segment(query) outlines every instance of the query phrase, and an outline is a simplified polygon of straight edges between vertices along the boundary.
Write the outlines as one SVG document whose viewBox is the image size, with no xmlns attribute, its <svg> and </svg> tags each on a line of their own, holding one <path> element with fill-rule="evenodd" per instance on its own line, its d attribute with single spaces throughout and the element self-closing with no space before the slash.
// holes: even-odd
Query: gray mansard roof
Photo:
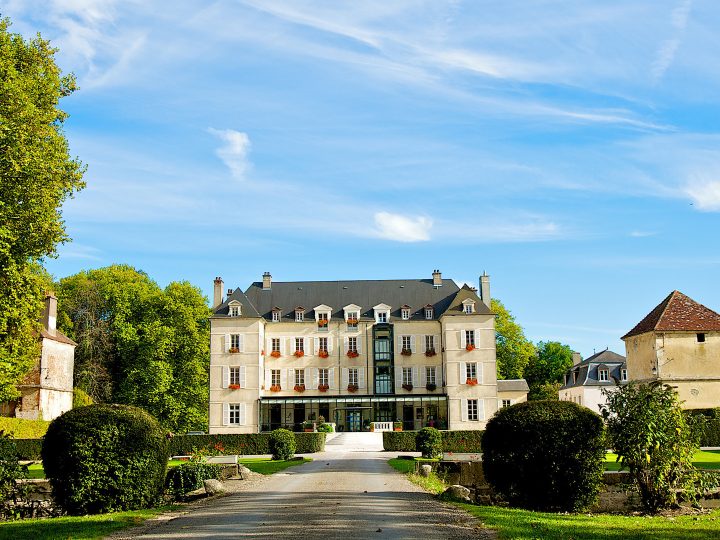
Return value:
<svg viewBox="0 0 720 540">
<path fill-rule="evenodd" d="M 604 350 L 582 361 L 575 365 L 566 372 L 566 377 L 567 383 L 562 386 L 561 389 L 584 386 L 612 386 L 621 381 L 621 370 L 626 368 L 626 358 L 623 356 L 608 350 Z M 599 381 L 598 369 L 608 369 L 608 381 Z"/>
<path fill-rule="evenodd" d="M 401 307 L 407 304 L 411 309 L 411 320 L 425 320 L 424 309 L 429 305 L 433 307 L 435 320 L 442 315 L 463 315 L 462 301 L 467 298 L 475 300 L 475 314 L 493 315 L 491 311 L 481 300 L 475 291 L 466 285 L 461 288 L 451 279 L 442 279 L 442 286 L 435 287 L 432 279 L 400 280 L 311 281 L 287 282 L 273 282 L 270 289 L 264 291 L 262 282 L 254 282 L 244 292 L 237 288 L 215 311 L 215 315 L 227 315 L 229 303 L 235 300 L 241 303 L 243 316 L 271 318 L 272 309 L 280 308 L 283 320 L 294 320 L 296 307 L 304 307 L 306 318 L 314 318 L 314 308 L 323 304 L 332 308 L 331 318 L 344 318 L 343 307 L 353 304 L 361 307 L 360 319 L 374 319 L 374 305 L 385 304 L 390 306 L 390 320 L 399 320 Z"/>
</svg>

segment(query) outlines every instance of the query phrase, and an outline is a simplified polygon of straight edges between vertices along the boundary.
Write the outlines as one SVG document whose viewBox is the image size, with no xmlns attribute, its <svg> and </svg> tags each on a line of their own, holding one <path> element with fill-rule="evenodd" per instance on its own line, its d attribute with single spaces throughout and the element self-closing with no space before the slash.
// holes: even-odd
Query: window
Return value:
<svg viewBox="0 0 720 540">
<path fill-rule="evenodd" d="M 275 369 L 271 370 L 271 385 L 274 386 L 280 386 L 280 381 L 281 379 L 280 374 L 280 370 L 278 369 Z"/>
<path fill-rule="evenodd" d="M 303 369 L 296 369 L 295 372 L 295 385 L 304 385 L 305 383 L 305 370 Z"/>
<path fill-rule="evenodd" d="M 300 337 L 296 337 L 295 340 L 295 351 L 298 352 L 304 352 L 304 338 Z"/>
<path fill-rule="evenodd" d="M 412 369 L 411 367 L 403 367 L 402 370 L 402 385 L 413 385 Z"/>
<path fill-rule="evenodd" d="M 463 303 L 463 310 L 465 314 L 471 314 L 475 312 L 475 303 L 471 301 L 467 301 Z"/>
<path fill-rule="evenodd" d="M 240 316 L 240 306 L 230 306 L 229 311 L 229 316 L 234 317 Z"/>
<path fill-rule="evenodd" d="M 501 408 L 505 408 L 510 406 L 512 403 L 510 399 L 502 399 L 501 406 Z"/>
<path fill-rule="evenodd" d="M 384 312 L 378 312 L 377 317 L 377 322 L 380 323 L 387 323 L 388 319 L 388 315 L 387 312 L 382 311 Z"/>
<path fill-rule="evenodd" d="M 241 367 L 229 367 L 229 385 L 241 385 Z"/>
<path fill-rule="evenodd" d="M 318 384 L 322 386 L 329 386 L 329 370 L 326 368 L 321 368 L 319 369 L 318 370 Z"/>
<path fill-rule="evenodd" d="M 317 322 L 318 326 L 318 331 L 328 331 L 329 327 L 329 314 L 325 312 L 318 314 L 318 318 Z"/>
<path fill-rule="evenodd" d="M 409 320 L 410 318 L 410 309 L 408 308 L 403 308 L 401 311 L 401 316 L 402 320 Z"/>
<path fill-rule="evenodd" d="M 328 338 L 326 337 L 321 337 L 319 338 L 318 339 L 318 352 L 325 352 L 325 353 L 329 352 L 328 349 Z"/>
<path fill-rule="evenodd" d="M 476 343 L 475 342 L 475 331 L 473 330 L 467 330 L 466 329 L 465 334 L 466 347 L 469 346 L 475 347 Z"/>
<path fill-rule="evenodd" d="M 697 333 L 696 337 L 698 343 L 704 343 L 706 338 L 705 333 Z"/>
<path fill-rule="evenodd" d="M 274 310 L 272 313 L 272 321 L 275 322 L 279 322 L 281 318 L 281 312 L 278 310 Z"/>
<path fill-rule="evenodd" d="M 426 384 L 429 385 L 435 385 L 437 384 L 436 371 L 436 367 L 434 366 L 426 366 L 425 370 L 426 374 Z"/>
<path fill-rule="evenodd" d="M 281 353 L 280 352 L 280 338 L 272 338 L 271 341 L 271 352 Z"/>
<path fill-rule="evenodd" d="M 358 353 L 357 352 L 357 337 L 348 337 L 348 352 Z"/>
<path fill-rule="evenodd" d="M 621 381 L 626 381 L 628 380 L 627 375 L 627 369 L 623 369 L 625 368 L 621 369 Z"/>
<path fill-rule="evenodd" d="M 478 410 L 478 399 L 467 399 L 467 417 L 468 421 L 479 421 Z"/>
<path fill-rule="evenodd" d="M 426 307 L 424 311 L 425 311 L 425 319 L 428 320 L 432 320 L 434 311 L 432 307 Z"/>
<path fill-rule="evenodd" d="M 466 365 L 466 378 L 469 379 L 473 380 L 477 380 L 477 363 L 473 362 L 468 362 Z"/>
<path fill-rule="evenodd" d="M 359 385 L 358 368 L 349 368 L 348 371 L 348 384 L 357 386 Z"/>
<path fill-rule="evenodd" d="M 357 329 L 358 324 L 359 314 L 356 312 L 348 312 L 347 317 L 347 326 L 348 330 L 353 329 Z"/>
<path fill-rule="evenodd" d="M 408 352 L 412 352 L 412 343 L 411 336 L 402 336 L 401 339 L 401 348 L 403 352 L 407 351 Z"/>
<path fill-rule="evenodd" d="M 229 424 L 233 424 L 237 425 L 241 423 L 240 412 L 241 404 L 229 404 Z"/>
<path fill-rule="evenodd" d="M 577 372 L 573 372 L 573 383 L 574 385 L 577 381 Z"/>
<path fill-rule="evenodd" d="M 240 334 L 231 334 L 230 337 L 230 346 L 231 352 L 240 352 Z"/>
<path fill-rule="evenodd" d="M 430 351 L 434 352 L 435 350 L 435 345 L 434 336 L 432 335 L 426 335 L 425 338 L 425 346 L 426 352 Z"/>
<path fill-rule="evenodd" d="M 296 310 L 295 314 L 295 318 L 296 322 L 303 322 L 304 320 L 304 311 L 300 310 Z"/>
<path fill-rule="evenodd" d="M 608 381 L 608 370 L 606 369 L 599 369 L 598 372 L 598 380 L 601 381 Z"/>
</svg>

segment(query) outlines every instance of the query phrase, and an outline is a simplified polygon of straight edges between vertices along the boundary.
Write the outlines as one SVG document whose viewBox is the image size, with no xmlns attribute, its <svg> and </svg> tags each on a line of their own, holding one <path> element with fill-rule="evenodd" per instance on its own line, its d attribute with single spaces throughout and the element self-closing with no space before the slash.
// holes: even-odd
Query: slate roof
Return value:
<svg viewBox="0 0 720 540">
<path fill-rule="evenodd" d="M 621 370 L 626 368 L 626 358 L 623 356 L 606 349 L 589 357 L 570 368 L 566 373 L 568 383 L 563 385 L 560 389 L 583 386 L 612 386 L 621 380 Z M 600 381 L 598 371 L 601 367 L 609 370 L 609 381 Z M 573 373 L 578 374 L 573 383 Z"/>
<path fill-rule="evenodd" d="M 497 392 L 503 392 L 520 391 L 529 392 L 529 387 L 527 381 L 524 379 L 513 379 L 503 380 L 497 379 Z"/>
<path fill-rule="evenodd" d="M 434 307 L 434 320 L 443 315 L 462 314 L 462 300 L 469 297 L 476 301 L 474 313 L 492 315 L 491 310 L 481 301 L 476 292 L 466 285 L 461 288 L 451 279 L 442 279 L 443 286 L 435 287 L 432 279 L 408 279 L 402 280 L 299 281 L 295 282 L 273 282 L 269 290 L 263 290 L 261 282 L 254 282 L 244 292 L 237 288 L 215 311 L 215 315 L 227 315 L 229 301 L 236 300 L 242 304 L 242 316 L 261 317 L 271 320 L 272 309 L 278 307 L 282 310 L 282 320 L 294 320 L 294 311 L 297 306 L 304 306 L 306 319 L 314 319 L 314 307 L 324 304 L 332 308 L 331 318 L 344 319 L 343 307 L 354 303 L 361 307 L 360 319 L 374 319 L 373 306 L 384 304 L 391 306 L 390 320 L 401 320 L 401 309 L 405 304 L 411 307 L 411 320 L 425 320 L 424 308 L 428 305 Z"/>
<path fill-rule="evenodd" d="M 720 331 L 720 314 L 693 300 L 679 291 L 675 290 L 671 293 L 630 331 L 622 337 L 622 339 L 652 331 L 688 331 L 693 332 Z"/>
</svg>

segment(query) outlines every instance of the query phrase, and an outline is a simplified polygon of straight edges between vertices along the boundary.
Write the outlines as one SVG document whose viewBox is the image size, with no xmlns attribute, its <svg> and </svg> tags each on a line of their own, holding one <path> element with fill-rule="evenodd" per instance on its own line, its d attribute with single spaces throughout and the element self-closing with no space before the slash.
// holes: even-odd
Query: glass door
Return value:
<svg viewBox="0 0 720 540">
<path fill-rule="evenodd" d="M 346 414 L 346 430 L 352 432 L 357 432 L 361 431 L 361 412 L 357 410 L 348 410 Z"/>
</svg>

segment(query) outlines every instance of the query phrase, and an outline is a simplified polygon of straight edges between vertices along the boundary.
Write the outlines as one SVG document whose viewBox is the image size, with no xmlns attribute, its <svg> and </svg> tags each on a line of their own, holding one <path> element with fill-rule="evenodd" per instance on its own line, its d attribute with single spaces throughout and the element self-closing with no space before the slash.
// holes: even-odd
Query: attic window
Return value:
<svg viewBox="0 0 720 540">
<path fill-rule="evenodd" d="M 401 311 L 401 316 L 402 320 L 409 320 L 410 318 L 410 308 L 408 307 L 403 307 Z"/>
<path fill-rule="evenodd" d="M 241 306 L 238 304 L 233 304 L 229 306 L 229 311 L 228 313 L 230 317 L 237 317 L 241 315 Z"/>
<path fill-rule="evenodd" d="M 706 339 L 705 333 L 697 333 L 696 338 L 697 336 L 697 342 L 700 343 L 704 343 Z"/>
<path fill-rule="evenodd" d="M 272 321 L 275 322 L 280 322 L 281 318 L 281 310 L 277 308 L 272 310 Z"/>
<path fill-rule="evenodd" d="M 627 371 L 627 369 L 626 368 L 622 368 L 621 371 L 621 381 L 623 381 L 623 382 L 628 380 Z"/>
<path fill-rule="evenodd" d="M 608 381 L 609 379 L 608 374 L 609 376 L 608 370 L 606 369 L 599 369 L 598 372 L 598 380 L 602 382 Z"/>
<path fill-rule="evenodd" d="M 463 301 L 463 312 L 466 314 L 471 314 L 475 312 L 475 301 L 468 299 L 467 299 Z"/>
<path fill-rule="evenodd" d="M 305 311 L 304 308 L 296 308 L 295 313 L 295 321 L 298 322 L 303 322 L 304 320 L 304 315 Z"/>
<path fill-rule="evenodd" d="M 434 315 L 434 310 L 432 306 L 426 306 L 424 311 L 425 313 L 425 319 L 428 320 L 432 320 Z"/>
</svg>

